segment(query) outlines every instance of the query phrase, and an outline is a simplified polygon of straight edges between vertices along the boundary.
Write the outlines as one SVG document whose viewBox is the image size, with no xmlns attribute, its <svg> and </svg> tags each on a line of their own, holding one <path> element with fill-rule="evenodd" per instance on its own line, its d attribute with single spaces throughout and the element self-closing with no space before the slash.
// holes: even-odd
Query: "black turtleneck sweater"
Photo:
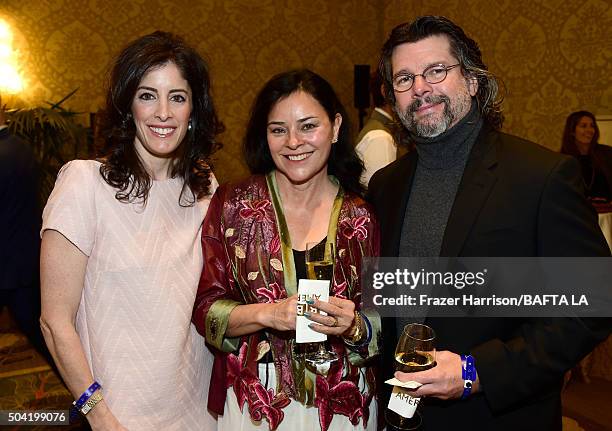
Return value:
<svg viewBox="0 0 612 431">
<path fill-rule="evenodd" d="M 466 116 L 453 127 L 437 137 L 431 138 L 411 137 L 416 144 L 418 160 L 404 219 L 398 255 L 406 257 L 428 257 L 439 256 L 443 238 L 449 216 L 470 152 L 482 126 L 483 122 L 475 102 Z"/>
</svg>

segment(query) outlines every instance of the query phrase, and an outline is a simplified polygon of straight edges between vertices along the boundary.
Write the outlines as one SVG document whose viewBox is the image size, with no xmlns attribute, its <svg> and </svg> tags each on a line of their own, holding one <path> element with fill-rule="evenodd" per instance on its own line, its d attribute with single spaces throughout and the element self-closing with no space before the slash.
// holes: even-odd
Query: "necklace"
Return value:
<svg viewBox="0 0 612 431">
<path fill-rule="evenodd" d="M 595 169 L 594 169 L 591 157 L 588 155 L 581 155 L 580 157 L 582 172 L 582 179 L 586 189 L 590 192 L 593 186 L 595 178 Z M 587 182 L 587 177 L 590 177 L 589 181 Z"/>
</svg>

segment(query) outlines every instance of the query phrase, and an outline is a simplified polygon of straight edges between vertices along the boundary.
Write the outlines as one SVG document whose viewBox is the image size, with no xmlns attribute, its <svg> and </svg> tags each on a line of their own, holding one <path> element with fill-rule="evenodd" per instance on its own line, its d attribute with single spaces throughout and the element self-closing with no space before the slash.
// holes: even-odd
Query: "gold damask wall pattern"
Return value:
<svg viewBox="0 0 612 431">
<path fill-rule="evenodd" d="M 235 179 L 248 173 L 241 159 L 240 144 L 250 107 L 256 92 L 273 74 L 295 67 L 309 67 L 325 76 L 335 87 L 354 121 L 356 117 L 353 101 L 352 77 L 354 64 L 375 63 L 382 35 L 380 4 L 374 0 L 361 0 L 332 2 L 325 0 L 276 0 L 194 1 L 132 0 L 128 2 L 115 0 L 3 0 L 0 4 L 0 17 L 8 20 L 15 34 L 15 43 L 19 49 L 28 82 L 28 90 L 17 99 L 13 97 L 14 104 L 30 104 L 59 99 L 75 88 L 79 90 L 68 106 L 82 112 L 94 112 L 103 105 L 105 79 L 112 58 L 128 41 L 157 29 L 171 31 L 183 36 L 210 61 L 216 105 L 227 130 L 220 138 L 225 147 L 216 155 L 215 169 L 220 181 Z"/>
<path fill-rule="evenodd" d="M 0 17 L 7 20 L 15 34 L 15 41 L 28 82 L 27 91 L 18 97 L 8 98 L 13 105 L 36 104 L 59 99 L 75 88 L 80 88 L 68 106 L 79 111 L 92 113 L 102 106 L 105 80 L 111 59 L 128 41 L 157 29 L 172 31 L 182 35 L 210 61 L 216 105 L 227 130 L 220 138 L 225 147 L 217 154 L 216 172 L 222 182 L 247 174 L 241 159 L 240 143 L 249 109 L 258 88 L 275 73 L 294 67 L 309 67 L 325 76 L 335 87 L 355 123 L 357 113 L 353 107 L 353 64 L 376 64 L 380 47 L 392 26 L 421 14 L 444 14 L 455 20 L 479 41 L 486 61 L 492 70 L 503 78 L 508 90 L 505 106 L 507 120 L 504 129 L 557 150 L 565 118 L 572 110 L 585 109 L 604 114 L 612 114 L 611 70 L 612 34 L 612 9 L 608 0 L 346 0 L 341 1 L 313 0 L 239 0 L 175 1 L 153 0 L 3 0 L 0 4 Z"/>
</svg>

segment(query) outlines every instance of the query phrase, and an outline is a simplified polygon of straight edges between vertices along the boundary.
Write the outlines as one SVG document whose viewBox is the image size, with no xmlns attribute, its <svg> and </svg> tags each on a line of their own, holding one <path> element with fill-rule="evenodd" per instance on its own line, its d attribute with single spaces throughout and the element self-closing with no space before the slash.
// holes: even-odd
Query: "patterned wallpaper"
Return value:
<svg viewBox="0 0 612 431">
<path fill-rule="evenodd" d="M 583 109 L 612 114 L 611 70 L 612 40 L 612 8 L 607 0 L 345 0 L 332 2 L 325 0 L 207 0 L 198 2 L 182 0 L 1 0 L 0 17 L 8 21 L 15 35 L 15 43 L 28 85 L 24 94 L 7 100 L 15 106 L 59 99 L 75 88 L 80 89 L 67 105 L 77 111 L 93 112 L 103 105 L 105 80 L 110 60 L 128 41 L 157 29 L 172 31 L 182 35 L 210 61 L 216 105 L 228 131 L 219 137 L 225 146 L 216 156 L 216 171 L 220 181 L 235 179 L 248 173 L 241 160 L 240 143 L 249 108 L 256 92 L 274 73 L 296 67 L 310 67 L 324 76 L 334 85 L 355 123 L 357 115 L 353 105 L 353 64 L 376 64 L 381 45 L 392 26 L 421 14 L 444 14 L 455 20 L 480 42 L 485 58 L 491 69 L 503 78 L 509 91 L 505 104 L 507 120 L 504 129 L 557 150 L 565 117 L 571 110 Z"/>
<path fill-rule="evenodd" d="M 95 112 L 103 104 L 105 79 L 111 59 L 130 40 L 158 29 L 172 31 L 183 36 L 210 61 L 215 102 L 227 131 L 219 137 L 225 147 L 216 154 L 215 170 L 221 182 L 237 178 L 248 173 L 241 159 L 240 143 L 251 103 L 258 89 L 275 73 L 297 67 L 309 67 L 326 77 L 335 88 L 355 122 L 357 114 L 353 106 L 353 64 L 374 63 L 377 57 L 382 31 L 382 10 L 374 0 L 358 0 L 335 2 L 324 0 L 301 1 L 247 0 L 166 1 L 162 0 L 1 0 L 0 17 L 8 21 L 15 34 L 15 45 L 20 51 L 25 74 L 29 82 L 27 91 L 17 103 L 39 103 L 45 100 L 58 100 L 73 89 L 80 88 L 68 104 L 72 109 Z"/>
</svg>

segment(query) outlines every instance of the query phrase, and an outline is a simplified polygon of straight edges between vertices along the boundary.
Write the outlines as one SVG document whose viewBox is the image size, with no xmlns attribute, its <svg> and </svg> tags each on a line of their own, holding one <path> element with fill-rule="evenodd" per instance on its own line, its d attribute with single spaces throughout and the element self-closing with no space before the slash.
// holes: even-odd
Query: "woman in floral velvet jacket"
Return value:
<svg viewBox="0 0 612 431">
<path fill-rule="evenodd" d="M 370 207 L 360 196 L 362 190 L 359 182 L 362 166 L 349 141 L 349 129 L 345 112 L 329 83 L 310 70 L 298 70 L 277 75 L 265 85 L 256 98 L 245 138 L 245 155 L 253 176 L 238 184 L 220 187 L 211 202 L 204 224 L 202 239 L 205 262 L 196 299 L 193 320 L 198 329 L 216 350 L 208 407 L 219 414 L 219 429 L 244 430 L 270 429 L 375 430 L 377 425 L 374 372 L 370 360 L 378 351 L 380 321 L 377 315 L 361 310 L 361 265 L 363 256 L 377 256 L 379 252 L 379 229 Z M 303 252 L 306 242 L 335 242 L 336 252 L 334 279 L 329 303 L 315 302 L 314 306 L 329 315 L 313 314 L 311 328 L 328 335 L 329 346 L 340 356 L 325 375 L 317 375 L 305 367 L 302 345 L 295 344 L 297 279 L 306 278 Z"/>
</svg>

